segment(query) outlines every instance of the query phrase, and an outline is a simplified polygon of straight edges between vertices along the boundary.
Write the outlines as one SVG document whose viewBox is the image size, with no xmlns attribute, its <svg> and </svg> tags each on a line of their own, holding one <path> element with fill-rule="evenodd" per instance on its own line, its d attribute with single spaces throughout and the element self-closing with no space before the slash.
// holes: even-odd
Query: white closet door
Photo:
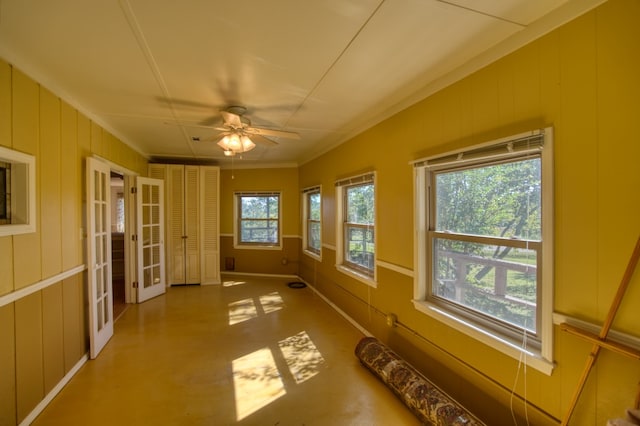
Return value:
<svg viewBox="0 0 640 426">
<path fill-rule="evenodd" d="M 202 263 L 201 268 L 202 284 L 220 284 L 219 248 L 219 168 L 211 166 L 202 166 L 200 176 L 200 187 L 201 236 L 202 242 L 201 248 L 202 254 Z"/>
<path fill-rule="evenodd" d="M 185 277 L 186 284 L 195 284 L 201 282 L 200 271 L 200 241 L 199 228 L 200 224 L 199 213 L 199 166 L 184 166 L 184 225 L 185 235 L 184 242 L 186 266 Z"/>
<path fill-rule="evenodd" d="M 166 181 L 167 189 L 167 221 L 168 225 L 167 234 L 167 252 L 168 274 L 169 284 L 185 284 L 185 263 L 184 250 L 186 235 L 184 225 L 184 166 L 180 165 L 169 165 L 167 168 L 167 177 Z"/>
<path fill-rule="evenodd" d="M 110 191 L 110 167 L 101 161 L 88 157 L 86 170 L 87 176 L 87 239 L 88 271 L 88 290 L 90 333 L 90 358 L 96 358 L 113 334 L 111 250 Z"/>
</svg>

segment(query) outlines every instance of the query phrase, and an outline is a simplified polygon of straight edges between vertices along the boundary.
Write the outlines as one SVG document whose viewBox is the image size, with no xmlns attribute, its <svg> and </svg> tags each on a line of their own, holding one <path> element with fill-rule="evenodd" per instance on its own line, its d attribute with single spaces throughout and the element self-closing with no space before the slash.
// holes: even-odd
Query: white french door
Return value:
<svg viewBox="0 0 640 426">
<path fill-rule="evenodd" d="M 164 184 L 163 180 L 140 177 L 136 177 L 136 224 L 137 246 L 137 286 L 138 292 L 137 299 L 139 303 L 164 293 L 166 286 L 165 271 L 164 248 Z"/>
<path fill-rule="evenodd" d="M 100 161 L 89 157 L 87 161 L 87 248 L 88 270 L 88 289 L 90 328 L 90 357 L 94 360 L 113 334 L 112 291 L 111 246 L 110 195 L 110 166 Z"/>
</svg>

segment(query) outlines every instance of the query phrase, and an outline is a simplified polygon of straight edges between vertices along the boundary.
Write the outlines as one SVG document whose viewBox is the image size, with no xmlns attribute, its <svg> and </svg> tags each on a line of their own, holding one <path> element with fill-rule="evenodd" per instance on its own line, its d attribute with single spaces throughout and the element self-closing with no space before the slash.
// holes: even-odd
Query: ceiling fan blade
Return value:
<svg viewBox="0 0 640 426">
<path fill-rule="evenodd" d="M 266 146 L 274 146 L 278 145 L 278 143 L 270 139 L 265 137 L 258 134 L 250 134 L 250 139 L 257 144 L 260 144 Z"/>
<path fill-rule="evenodd" d="M 243 127 L 241 119 L 239 115 L 232 113 L 228 111 L 223 110 L 219 112 L 222 115 L 225 125 L 228 125 L 234 128 L 241 128 Z"/>
<path fill-rule="evenodd" d="M 252 135 L 269 136 L 286 138 L 291 139 L 300 139 L 300 135 L 295 132 L 282 131 L 270 129 L 261 128 L 253 127 L 248 127 L 243 130 L 247 133 Z"/>
</svg>

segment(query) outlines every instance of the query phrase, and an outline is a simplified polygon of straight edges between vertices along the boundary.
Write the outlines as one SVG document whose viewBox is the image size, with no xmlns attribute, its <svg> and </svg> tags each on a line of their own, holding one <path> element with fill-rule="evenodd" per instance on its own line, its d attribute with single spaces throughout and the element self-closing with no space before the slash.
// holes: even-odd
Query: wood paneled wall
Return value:
<svg viewBox="0 0 640 426">
<path fill-rule="evenodd" d="M 0 237 L 0 346 L 0 425 L 11 425 L 20 423 L 86 354 L 88 347 L 84 262 L 83 202 L 84 194 L 84 162 L 86 157 L 95 154 L 142 175 L 146 173 L 146 159 L 130 147 L 117 139 L 73 107 L 8 63 L 0 60 L 0 145 L 36 156 L 36 233 Z M 28 289 L 43 282 L 51 284 L 43 288 L 30 293 Z M 14 297 L 17 291 L 29 293 L 24 297 Z"/>
<path fill-rule="evenodd" d="M 565 414 L 590 350 L 590 344 L 555 328 L 555 371 L 549 376 L 528 366 L 526 384 L 520 362 L 417 311 L 413 305 L 414 236 L 412 160 L 547 126 L 554 126 L 555 221 L 554 256 L 554 311 L 602 325 L 640 231 L 640 137 L 636 126 L 640 112 L 640 3 L 636 0 L 611 0 L 447 87 L 300 167 L 300 188 L 322 184 L 323 208 L 323 262 L 301 255 L 300 275 L 314 285 L 340 308 L 425 371 L 490 424 L 513 424 L 509 408 L 512 388 L 515 395 L 514 409 L 524 419 L 526 409 L 532 424 L 553 424 Z M 334 264 L 336 233 L 334 180 L 364 170 L 377 171 L 376 214 L 376 249 L 379 262 L 377 288 L 371 288 L 336 271 Z M 638 389 L 640 362 L 604 351 L 579 401 L 571 425 L 604 425 L 608 418 L 623 417 L 625 408 L 633 405 Z M 640 274 L 637 270 L 614 324 L 614 328 L 640 338 Z M 393 312 L 406 328 L 387 328 L 385 314 Z M 500 402 L 498 408 L 487 399 Z"/>
</svg>

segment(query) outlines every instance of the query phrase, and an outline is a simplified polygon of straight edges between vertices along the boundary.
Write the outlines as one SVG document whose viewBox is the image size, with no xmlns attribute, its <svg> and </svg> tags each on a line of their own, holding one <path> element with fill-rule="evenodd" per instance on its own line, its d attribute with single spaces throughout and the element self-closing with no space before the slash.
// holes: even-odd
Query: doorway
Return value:
<svg viewBox="0 0 640 426">
<path fill-rule="evenodd" d="M 127 308 L 125 276 L 125 222 L 126 218 L 125 191 L 124 176 L 112 170 L 110 175 L 111 219 L 112 275 L 113 302 L 112 305 L 114 320 L 117 320 Z"/>
</svg>

